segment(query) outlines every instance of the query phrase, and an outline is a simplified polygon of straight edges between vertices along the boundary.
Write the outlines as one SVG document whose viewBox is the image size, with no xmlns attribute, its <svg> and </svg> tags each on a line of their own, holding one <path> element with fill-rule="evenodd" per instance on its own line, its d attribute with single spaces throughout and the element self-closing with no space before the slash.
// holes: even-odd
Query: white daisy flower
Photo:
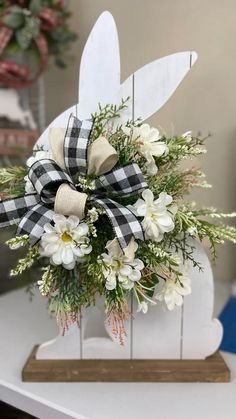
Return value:
<svg viewBox="0 0 236 419">
<path fill-rule="evenodd" d="M 147 162 L 146 166 L 147 170 L 147 174 L 151 176 L 156 174 L 158 169 L 155 163 L 154 157 L 159 157 L 163 155 L 168 153 L 168 146 L 162 141 L 160 141 L 161 137 L 159 131 L 155 128 L 149 126 L 149 124 L 143 124 L 139 127 L 127 128 L 124 130 L 127 135 L 131 135 L 131 139 L 135 142 L 139 151 L 145 158 Z"/>
<path fill-rule="evenodd" d="M 175 306 L 182 306 L 183 302 L 183 297 L 190 294 L 191 292 L 191 288 L 190 279 L 186 276 L 185 275 L 178 280 L 180 281 L 175 282 L 175 280 L 170 278 L 163 282 L 160 289 L 157 288 L 157 293 L 155 297 L 158 301 L 163 302 L 165 303 L 167 307 L 170 311 L 174 309 Z"/>
<path fill-rule="evenodd" d="M 133 260 L 128 259 L 124 254 L 121 249 L 117 240 L 107 242 L 106 248 L 108 252 L 101 255 L 104 266 L 103 271 L 106 281 L 105 287 L 109 290 L 112 290 L 116 288 L 117 282 L 119 282 L 123 289 L 129 290 L 133 288 L 135 282 L 140 280 L 141 276 L 141 272 L 144 267 L 143 262 L 139 259 L 134 258 Z M 135 243 L 135 252 L 138 247 L 137 243 Z"/>
<path fill-rule="evenodd" d="M 86 223 L 80 223 L 79 217 L 73 216 L 66 217 L 63 215 L 54 214 L 53 219 L 55 224 L 53 227 L 50 223 L 46 223 L 44 227 L 45 232 L 41 238 L 41 255 L 44 256 L 50 257 L 50 263 L 57 265 L 63 265 L 63 267 L 70 270 L 74 268 L 75 262 L 80 260 L 92 251 L 92 247 L 89 243 L 88 235 L 89 231 L 88 227 Z"/>
<path fill-rule="evenodd" d="M 154 196 L 151 190 L 147 189 L 143 191 L 142 196 L 143 199 L 138 199 L 134 205 L 128 207 L 135 215 L 139 217 L 143 217 L 142 225 L 145 232 L 145 238 L 148 239 L 154 240 L 159 243 L 163 238 L 164 232 L 169 232 L 173 230 L 175 226 L 174 221 L 174 217 L 177 211 L 177 207 L 171 204 L 173 200 L 172 197 L 165 192 L 160 193 L 159 198 L 154 201 Z"/>
</svg>

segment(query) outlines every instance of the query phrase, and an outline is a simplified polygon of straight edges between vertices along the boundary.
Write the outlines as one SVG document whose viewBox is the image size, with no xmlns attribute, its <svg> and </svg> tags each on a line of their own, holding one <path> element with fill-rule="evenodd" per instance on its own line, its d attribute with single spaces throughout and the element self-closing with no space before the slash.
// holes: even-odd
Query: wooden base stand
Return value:
<svg viewBox="0 0 236 419">
<path fill-rule="evenodd" d="M 204 360 L 37 360 L 35 356 L 37 350 L 37 346 L 35 346 L 22 371 L 22 380 L 26 382 L 230 382 L 230 371 L 219 352 L 218 352 Z"/>
</svg>

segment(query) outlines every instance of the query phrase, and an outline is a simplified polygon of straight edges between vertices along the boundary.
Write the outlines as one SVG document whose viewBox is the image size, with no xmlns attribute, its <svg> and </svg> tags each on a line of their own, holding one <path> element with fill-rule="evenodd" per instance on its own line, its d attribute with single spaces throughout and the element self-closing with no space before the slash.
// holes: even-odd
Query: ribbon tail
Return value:
<svg viewBox="0 0 236 419">
<path fill-rule="evenodd" d="M 44 232 L 44 225 L 51 222 L 53 218 L 54 212 L 51 208 L 41 203 L 36 205 L 27 212 L 21 220 L 18 226 L 17 233 L 18 235 L 22 235 L 27 234 L 30 240 L 30 244 L 33 246 L 39 241 L 41 237 Z"/>
<path fill-rule="evenodd" d="M 141 224 L 133 213 L 129 209 L 114 201 L 109 198 L 101 196 L 93 196 L 91 199 L 96 202 L 104 208 L 109 219 L 111 223 L 117 239 L 123 252 L 126 254 L 131 240 L 133 238 L 144 241 L 144 236 Z"/>
<path fill-rule="evenodd" d="M 0 228 L 5 227 L 12 225 L 17 224 L 26 213 L 34 206 L 39 202 L 39 198 L 37 194 L 29 194 L 24 196 L 12 199 L 8 199 L 0 202 Z"/>
</svg>

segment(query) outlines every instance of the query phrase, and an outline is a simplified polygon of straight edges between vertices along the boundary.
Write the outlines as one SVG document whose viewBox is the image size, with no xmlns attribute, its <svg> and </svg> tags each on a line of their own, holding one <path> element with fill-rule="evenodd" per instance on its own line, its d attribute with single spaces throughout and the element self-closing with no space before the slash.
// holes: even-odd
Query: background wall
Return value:
<svg viewBox="0 0 236 419">
<path fill-rule="evenodd" d="M 111 11 L 116 21 L 120 39 L 122 81 L 132 72 L 148 62 L 168 54 L 185 50 L 194 50 L 198 52 L 199 59 L 189 74 L 166 105 L 151 119 L 151 123 L 158 125 L 168 132 L 182 133 L 190 129 L 207 135 L 209 131 L 214 135 L 208 142 L 208 153 L 201 163 L 210 181 L 214 184 L 214 189 L 206 191 L 195 191 L 193 195 L 200 204 L 214 205 L 228 212 L 236 209 L 235 187 L 236 183 L 235 165 L 236 149 L 236 40 L 236 0 L 145 0 L 70 0 L 70 6 L 73 13 L 72 25 L 79 35 L 79 39 L 73 49 L 74 59 L 64 72 L 51 67 L 46 75 L 47 117 L 48 123 L 63 110 L 76 102 L 79 63 L 83 47 L 90 30 L 100 13 L 105 10 Z M 233 279 L 236 275 L 236 247 L 227 244 L 224 248 L 219 248 L 219 257 L 215 271 L 216 276 L 225 279 Z"/>
</svg>

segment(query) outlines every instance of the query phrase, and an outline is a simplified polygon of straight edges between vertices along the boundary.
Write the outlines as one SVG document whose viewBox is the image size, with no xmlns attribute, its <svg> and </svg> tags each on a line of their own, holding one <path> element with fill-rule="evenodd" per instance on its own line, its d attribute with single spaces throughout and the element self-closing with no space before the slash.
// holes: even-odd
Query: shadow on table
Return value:
<svg viewBox="0 0 236 419">
<path fill-rule="evenodd" d="M 5 419 L 37 419 L 37 418 L 19 410 L 0 401 L 0 418 Z"/>
</svg>

